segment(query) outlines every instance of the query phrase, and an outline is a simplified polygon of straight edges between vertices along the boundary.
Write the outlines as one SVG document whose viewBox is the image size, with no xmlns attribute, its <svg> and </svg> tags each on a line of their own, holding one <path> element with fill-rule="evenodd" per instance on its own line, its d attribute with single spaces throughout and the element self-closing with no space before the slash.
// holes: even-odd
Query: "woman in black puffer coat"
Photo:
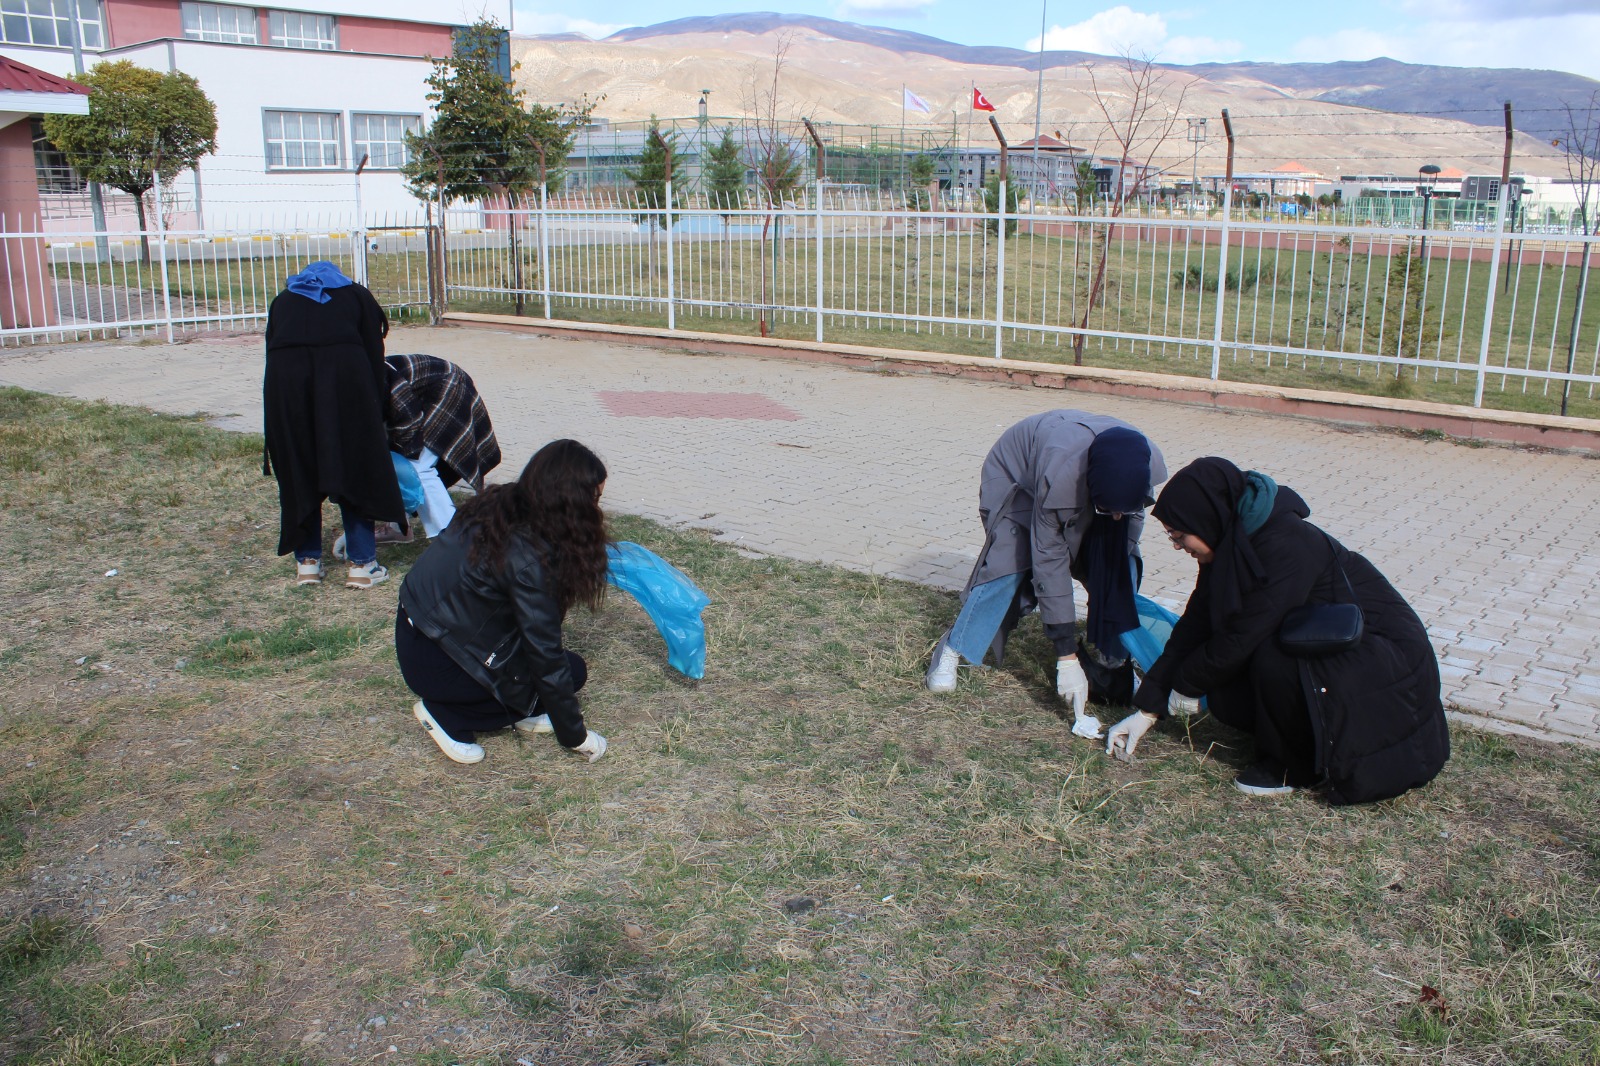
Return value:
<svg viewBox="0 0 1600 1066">
<path fill-rule="evenodd" d="M 1134 701 L 1137 711 L 1108 734 L 1108 752 L 1131 752 L 1149 726 L 1172 711 L 1191 712 L 1201 695 L 1218 721 L 1256 736 L 1257 762 L 1239 774 L 1235 785 L 1253 795 L 1284 794 L 1296 788 L 1320 788 L 1332 804 L 1361 803 L 1393 797 L 1432 781 L 1449 758 L 1449 736 L 1441 702 L 1438 663 L 1422 622 L 1400 594 L 1372 564 L 1308 522 L 1309 508 L 1297 493 L 1254 471 L 1245 473 L 1223 458 L 1199 458 L 1169 480 L 1152 511 L 1173 543 L 1200 563 L 1195 589 L 1162 654 L 1148 673 Z M 1297 606 L 1352 601 L 1361 607 L 1365 632 L 1356 647 L 1321 658 L 1293 657 L 1280 648 L 1277 634 L 1286 615 Z"/>
</svg>

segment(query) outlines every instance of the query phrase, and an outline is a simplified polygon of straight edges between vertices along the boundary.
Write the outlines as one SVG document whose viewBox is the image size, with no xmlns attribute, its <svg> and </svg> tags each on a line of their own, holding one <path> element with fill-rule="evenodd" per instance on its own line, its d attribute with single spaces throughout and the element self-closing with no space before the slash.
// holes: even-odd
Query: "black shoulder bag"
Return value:
<svg viewBox="0 0 1600 1066">
<path fill-rule="evenodd" d="M 1339 545 L 1324 531 L 1333 550 L 1333 564 L 1349 596 L 1349 602 L 1301 605 L 1288 612 L 1280 625 L 1278 640 L 1281 650 L 1291 656 L 1303 658 L 1318 658 L 1343 652 L 1359 645 L 1364 632 L 1364 618 L 1355 596 L 1353 588 L 1339 560 Z"/>
</svg>

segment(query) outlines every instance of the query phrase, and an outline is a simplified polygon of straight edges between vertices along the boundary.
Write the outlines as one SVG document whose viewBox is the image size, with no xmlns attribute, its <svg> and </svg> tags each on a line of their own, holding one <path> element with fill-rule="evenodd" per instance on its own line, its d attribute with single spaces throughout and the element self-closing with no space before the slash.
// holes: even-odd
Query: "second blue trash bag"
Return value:
<svg viewBox="0 0 1600 1066">
<path fill-rule="evenodd" d="M 1134 596 L 1140 623 L 1139 628 L 1121 635 L 1122 642 L 1142 672 L 1148 672 L 1164 649 L 1179 615 L 1143 595 Z"/>
<path fill-rule="evenodd" d="M 650 617 L 667 643 L 669 664 L 688 678 L 699 679 L 704 675 L 706 648 L 702 611 L 710 602 L 709 597 L 678 569 L 651 551 L 634 542 L 619 542 L 608 546 L 608 582 L 631 595 Z"/>
</svg>

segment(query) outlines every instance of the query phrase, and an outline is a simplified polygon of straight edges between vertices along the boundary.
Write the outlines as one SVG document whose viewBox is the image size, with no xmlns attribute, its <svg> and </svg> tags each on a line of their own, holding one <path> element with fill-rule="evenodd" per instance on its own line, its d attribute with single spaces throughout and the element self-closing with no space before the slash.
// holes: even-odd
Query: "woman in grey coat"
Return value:
<svg viewBox="0 0 1600 1066">
<path fill-rule="evenodd" d="M 954 625 L 937 644 L 925 681 L 931 692 L 953 692 L 960 661 L 981 664 L 987 651 L 1000 663 L 1008 634 L 1022 615 L 1037 608 L 1057 655 L 1057 692 L 1072 706 L 1075 734 L 1097 740 L 1103 735 L 1100 721 L 1086 713 L 1089 683 L 1078 658 L 1073 578 L 1083 581 L 1088 595 L 1086 643 L 1102 665 L 1119 666 L 1128 658 L 1119 636 L 1139 626 L 1133 597 L 1143 570 L 1138 545 L 1143 526 L 1143 509 L 1153 501 L 1153 488 L 1167 478 L 1162 452 L 1142 432 L 1114 417 L 1075 410 L 1058 410 L 1033 415 L 1008 429 L 990 450 L 982 468 L 979 511 L 986 540 L 963 594 L 963 605 Z"/>
</svg>

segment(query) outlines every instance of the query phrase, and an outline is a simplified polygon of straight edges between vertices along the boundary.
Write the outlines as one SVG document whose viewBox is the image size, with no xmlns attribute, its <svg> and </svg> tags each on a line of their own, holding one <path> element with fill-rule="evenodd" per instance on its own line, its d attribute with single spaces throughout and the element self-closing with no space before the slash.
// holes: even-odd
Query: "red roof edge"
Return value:
<svg viewBox="0 0 1600 1066">
<path fill-rule="evenodd" d="M 46 72 L 0 55 L 0 91 L 89 95 L 89 88 L 64 78 Z"/>
</svg>

